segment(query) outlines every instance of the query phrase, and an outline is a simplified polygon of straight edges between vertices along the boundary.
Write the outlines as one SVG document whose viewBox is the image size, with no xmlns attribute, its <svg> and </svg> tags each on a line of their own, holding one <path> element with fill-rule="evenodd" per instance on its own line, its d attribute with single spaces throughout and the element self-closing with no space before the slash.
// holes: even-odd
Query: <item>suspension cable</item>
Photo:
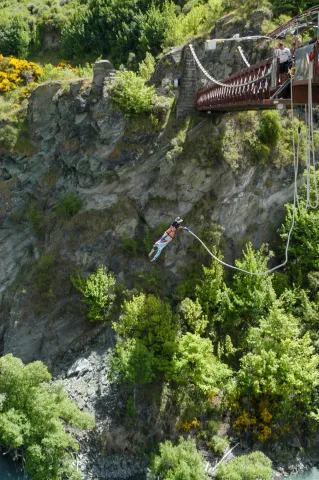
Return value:
<svg viewBox="0 0 319 480">
<path fill-rule="evenodd" d="M 238 46 L 237 50 L 238 50 L 244 62 L 249 69 L 251 65 L 249 63 L 245 55 L 244 54 L 243 50 L 241 46 Z"/>
<path fill-rule="evenodd" d="M 203 66 L 197 56 L 194 49 L 192 44 L 190 44 L 189 47 L 191 51 L 195 61 L 197 64 L 199 68 L 210 81 L 222 87 L 229 88 L 236 88 L 251 85 L 258 82 L 263 80 L 271 76 L 272 69 L 272 65 L 266 74 L 258 78 L 245 83 L 231 84 L 226 84 L 219 81 L 210 75 Z"/>
</svg>

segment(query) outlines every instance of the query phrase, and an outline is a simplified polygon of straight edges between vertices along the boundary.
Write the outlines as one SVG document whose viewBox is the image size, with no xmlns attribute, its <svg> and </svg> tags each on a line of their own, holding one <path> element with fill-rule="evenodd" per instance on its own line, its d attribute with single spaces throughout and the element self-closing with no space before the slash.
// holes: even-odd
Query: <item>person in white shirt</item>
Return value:
<svg viewBox="0 0 319 480">
<path fill-rule="evenodd" d="M 285 47 L 283 43 L 281 41 L 279 44 L 279 48 L 277 56 L 278 56 L 279 60 L 279 82 L 283 84 L 288 77 L 289 65 L 289 61 L 291 57 L 291 53 L 289 49 Z"/>
</svg>

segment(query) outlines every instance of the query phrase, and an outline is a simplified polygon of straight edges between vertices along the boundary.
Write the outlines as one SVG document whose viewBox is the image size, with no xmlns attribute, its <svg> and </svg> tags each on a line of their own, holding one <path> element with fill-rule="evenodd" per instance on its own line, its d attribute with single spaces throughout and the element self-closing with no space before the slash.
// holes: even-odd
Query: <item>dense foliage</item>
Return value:
<svg viewBox="0 0 319 480">
<path fill-rule="evenodd" d="M 189 38 L 209 31 L 217 20 L 225 13 L 236 8 L 241 15 L 249 15 L 257 7 L 254 2 L 219 0 L 167 0 L 163 1 L 143 0 L 90 0 L 83 2 L 72 0 L 67 2 L 34 0 L 31 5 L 28 1 L 5 0 L 0 16 L 0 51 L 5 55 L 16 55 L 22 57 L 42 49 L 44 40 L 49 40 L 55 49 L 60 45 L 62 58 L 83 59 L 84 54 L 96 57 L 104 55 L 112 59 L 117 66 L 133 60 L 137 63 L 149 52 L 156 56 L 163 48 L 183 43 Z M 314 5 L 313 0 L 306 0 L 298 2 L 273 0 L 269 1 L 259 1 L 259 7 L 270 6 L 276 18 L 282 14 L 294 15 L 307 8 Z"/>
<path fill-rule="evenodd" d="M 262 452 L 254 452 L 250 454 L 241 456 L 230 462 L 220 465 L 217 470 L 217 480 L 223 480 L 272 480 L 272 463 L 270 459 L 265 456 Z"/>
<path fill-rule="evenodd" d="M 178 445 L 174 446 L 169 440 L 159 445 L 160 454 L 154 458 L 151 471 L 155 478 L 160 478 L 164 480 L 207 480 L 208 476 L 205 470 L 205 465 L 201 454 L 197 452 L 195 442 L 192 440 L 187 440 L 180 438 Z"/>
<path fill-rule="evenodd" d="M 114 289 L 115 283 L 115 279 L 113 274 L 107 271 L 105 266 L 99 266 L 94 274 L 92 274 L 85 278 L 79 276 L 71 276 L 71 279 L 74 286 L 82 293 L 83 297 L 82 301 L 88 305 L 88 318 L 93 322 L 106 320 L 112 307 L 115 297 Z"/>
<path fill-rule="evenodd" d="M 17 449 L 24 456 L 26 469 L 33 480 L 58 480 L 66 477 L 74 480 L 82 478 L 78 471 L 72 464 L 72 451 L 76 451 L 79 447 L 72 435 L 66 431 L 66 424 L 85 429 L 94 427 L 94 421 L 92 417 L 80 411 L 75 404 L 68 399 L 60 386 L 50 382 L 51 378 L 46 366 L 39 361 L 24 365 L 21 360 L 10 355 L 6 355 L 0 359 L 0 443 L 12 449 Z"/>
</svg>

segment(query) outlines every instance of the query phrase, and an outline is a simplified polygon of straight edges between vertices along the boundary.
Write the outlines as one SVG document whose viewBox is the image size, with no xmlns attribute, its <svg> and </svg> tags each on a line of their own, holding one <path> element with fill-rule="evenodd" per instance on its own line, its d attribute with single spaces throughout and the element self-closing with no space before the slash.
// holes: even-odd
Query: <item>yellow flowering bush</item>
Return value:
<svg viewBox="0 0 319 480">
<path fill-rule="evenodd" d="M 190 422 L 186 422 L 188 421 L 183 422 L 179 422 L 178 424 L 178 428 L 187 432 L 189 432 L 190 431 L 192 427 L 196 427 L 200 426 L 200 423 L 198 419 L 196 418 L 195 418 Z"/>
<path fill-rule="evenodd" d="M 20 92 L 18 97 L 20 101 L 22 101 L 30 96 L 32 91 L 37 85 L 37 83 L 35 82 L 31 82 L 26 86 L 21 88 Z"/>
<path fill-rule="evenodd" d="M 257 422 L 255 417 L 248 415 L 248 414 L 245 410 L 235 421 L 233 425 L 236 430 L 239 431 L 244 431 L 251 426 L 256 424 L 256 422 Z"/>
<path fill-rule="evenodd" d="M 13 57 L 5 57 L 0 53 L 0 92 L 4 93 L 9 91 L 14 90 L 18 87 L 24 82 L 26 77 L 28 77 L 32 80 L 34 86 L 34 83 L 39 77 L 42 74 L 43 70 L 40 65 L 33 62 L 29 62 L 26 60 Z"/>
<path fill-rule="evenodd" d="M 271 435 L 272 434 L 272 430 L 269 426 L 265 425 L 263 425 L 260 432 L 257 433 L 257 437 L 259 441 L 263 442 L 267 440 Z"/>
</svg>

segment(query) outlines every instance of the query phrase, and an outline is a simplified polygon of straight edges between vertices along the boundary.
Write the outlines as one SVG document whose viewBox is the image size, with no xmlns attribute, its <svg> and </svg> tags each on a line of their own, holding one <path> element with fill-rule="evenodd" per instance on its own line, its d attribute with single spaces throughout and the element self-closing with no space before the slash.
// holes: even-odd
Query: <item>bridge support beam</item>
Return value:
<svg viewBox="0 0 319 480">
<path fill-rule="evenodd" d="M 177 103 L 176 113 L 177 119 L 182 119 L 196 112 L 195 106 L 196 102 L 197 86 L 197 78 L 196 65 L 193 57 L 188 46 L 184 47 L 182 60 L 183 64 L 182 77 L 181 75 L 179 93 Z"/>
</svg>

